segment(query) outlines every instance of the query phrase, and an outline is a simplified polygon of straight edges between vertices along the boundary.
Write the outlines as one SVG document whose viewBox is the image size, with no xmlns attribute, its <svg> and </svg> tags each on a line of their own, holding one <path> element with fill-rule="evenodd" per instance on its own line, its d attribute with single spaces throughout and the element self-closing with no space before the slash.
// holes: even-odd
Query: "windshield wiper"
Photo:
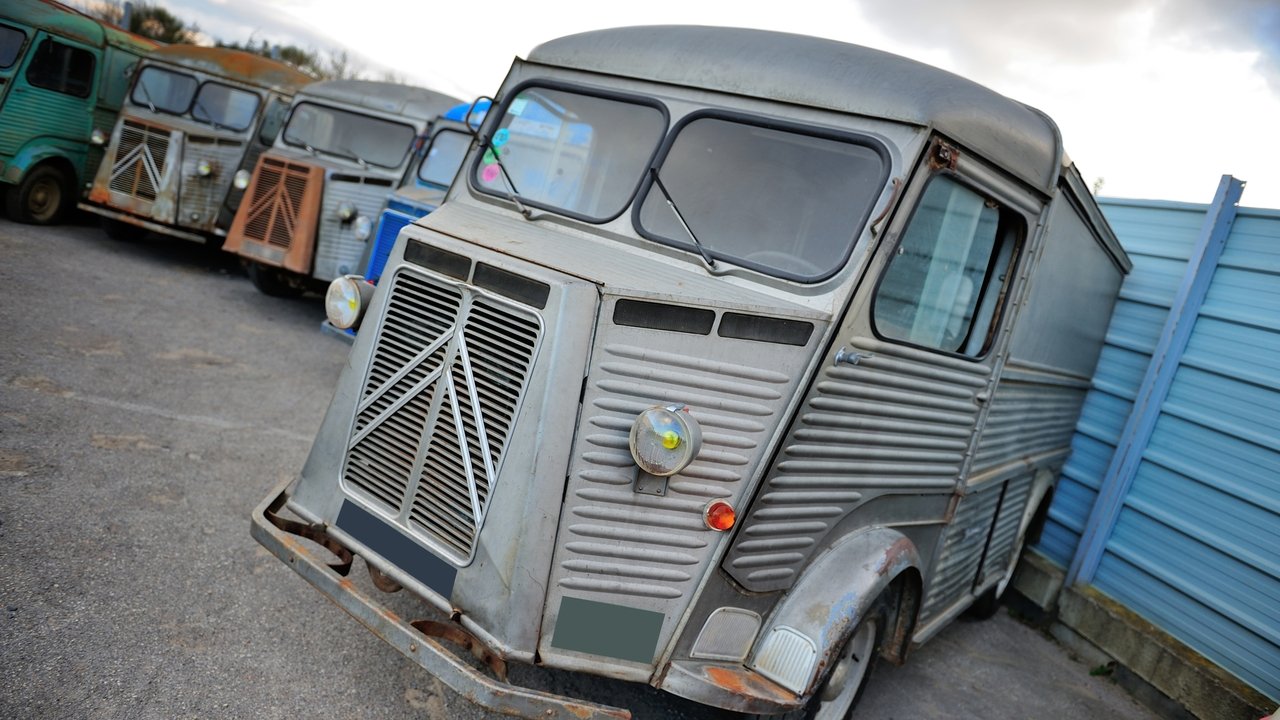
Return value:
<svg viewBox="0 0 1280 720">
<path fill-rule="evenodd" d="M 156 112 L 156 108 L 148 91 L 145 86 L 145 82 L 139 80 L 137 87 L 142 91 L 145 100 L 151 112 Z"/>
<path fill-rule="evenodd" d="M 482 140 L 482 144 L 493 156 L 505 181 L 510 189 L 509 198 L 516 206 L 521 215 L 527 219 L 531 219 L 532 213 L 521 201 L 519 194 L 510 175 L 501 158 L 497 148 L 487 135 L 482 139 L 478 129 L 471 126 L 470 119 L 471 113 L 481 99 L 488 99 L 493 102 L 492 98 L 481 96 L 474 101 L 468 111 L 465 122 L 472 136 L 477 140 Z"/>
<path fill-rule="evenodd" d="M 368 162 L 347 147 L 341 147 L 336 149 L 340 151 L 333 154 L 353 160 L 359 164 L 362 168 L 367 170 L 369 166 Z"/>
<path fill-rule="evenodd" d="M 655 183 L 665 198 L 668 205 L 679 222 L 691 239 L 702 258 L 710 268 L 716 268 L 715 262 L 698 239 L 688 224 L 661 180 L 656 167 L 650 166 L 649 171 Z"/>
</svg>

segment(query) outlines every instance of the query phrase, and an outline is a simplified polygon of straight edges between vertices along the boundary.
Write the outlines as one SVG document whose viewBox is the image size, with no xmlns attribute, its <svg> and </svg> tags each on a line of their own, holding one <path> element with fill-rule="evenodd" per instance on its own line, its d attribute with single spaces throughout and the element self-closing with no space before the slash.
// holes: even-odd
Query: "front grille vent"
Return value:
<svg viewBox="0 0 1280 720">
<path fill-rule="evenodd" d="M 292 245 L 302 208 L 311 171 L 309 167 L 292 163 L 272 157 L 264 156 L 260 161 L 244 228 L 244 234 L 246 238 L 285 249 Z"/>
<path fill-rule="evenodd" d="M 152 202 L 156 200 L 167 164 L 169 145 L 169 133 L 168 129 L 124 119 L 109 183 L 110 190 Z"/>
<path fill-rule="evenodd" d="M 377 336 L 370 367 L 356 415 L 343 473 L 347 487 L 392 517 L 397 524 L 430 541 L 459 565 L 470 561 L 543 330 L 538 316 L 526 308 L 407 266 L 398 269 L 391 282 L 385 318 Z"/>
</svg>

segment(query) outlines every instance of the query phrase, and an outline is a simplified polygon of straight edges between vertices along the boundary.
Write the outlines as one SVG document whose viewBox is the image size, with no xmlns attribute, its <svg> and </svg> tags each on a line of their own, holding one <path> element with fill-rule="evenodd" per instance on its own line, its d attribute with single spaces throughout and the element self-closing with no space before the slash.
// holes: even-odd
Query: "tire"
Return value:
<svg viewBox="0 0 1280 720">
<path fill-rule="evenodd" d="M 108 218 L 103 218 L 101 224 L 103 231 L 113 240 L 120 242 L 135 242 L 143 238 L 148 231 L 144 228 L 124 221 Z"/>
<path fill-rule="evenodd" d="M 303 290 L 299 285 L 293 282 L 286 271 L 254 262 L 250 262 L 247 267 L 247 273 L 252 284 L 262 293 L 273 297 L 292 298 L 300 296 Z"/>
<path fill-rule="evenodd" d="M 878 600 L 854 630 L 838 654 L 831 671 L 819 686 L 805 707 L 784 714 L 767 716 L 762 715 L 752 716 L 761 720 L 848 720 L 852 715 L 865 690 L 879 656 L 880 643 L 886 621 Z"/>
<path fill-rule="evenodd" d="M 58 223 L 75 201 L 72 182 L 65 172 L 55 165 L 41 164 L 29 171 L 24 179 L 15 187 L 10 188 L 4 200 L 8 216 L 14 221 L 34 225 L 48 225 Z"/>
</svg>

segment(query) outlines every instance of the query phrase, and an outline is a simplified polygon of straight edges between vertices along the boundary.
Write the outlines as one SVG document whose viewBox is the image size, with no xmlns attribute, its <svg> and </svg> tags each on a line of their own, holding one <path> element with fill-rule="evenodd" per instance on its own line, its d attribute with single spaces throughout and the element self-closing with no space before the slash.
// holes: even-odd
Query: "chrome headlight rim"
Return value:
<svg viewBox="0 0 1280 720">
<path fill-rule="evenodd" d="M 240 169 L 235 174 L 233 178 L 233 184 L 236 189 L 244 190 L 249 186 L 251 178 L 251 174 L 248 170 Z"/>
<path fill-rule="evenodd" d="M 353 222 L 353 230 L 356 238 L 362 241 L 366 240 L 372 235 L 373 225 L 371 218 L 365 215 L 359 215 Z"/>
</svg>

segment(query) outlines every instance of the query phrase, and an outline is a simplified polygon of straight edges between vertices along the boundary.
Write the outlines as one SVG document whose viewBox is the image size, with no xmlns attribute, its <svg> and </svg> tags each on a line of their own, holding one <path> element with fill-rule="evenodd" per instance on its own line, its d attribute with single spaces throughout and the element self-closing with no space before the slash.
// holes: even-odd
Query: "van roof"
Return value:
<svg viewBox="0 0 1280 720">
<path fill-rule="evenodd" d="M 3 18 L 43 29 L 54 34 L 78 40 L 93 47 L 102 48 L 108 44 L 138 54 L 146 54 L 162 44 L 90 17 L 77 9 L 49 0 L 5 0 Z"/>
<path fill-rule="evenodd" d="M 763 30 L 696 26 L 639 26 L 585 32 L 545 42 L 529 52 L 529 62 L 604 73 L 877 117 L 933 128 L 971 150 L 985 156 L 1029 184 L 1051 195 L 1063 160 L 1060 134 L 1054 122 L 1041 112 L 952 73 L 890 53 L 832 40 Z"/>
<path fill-rule="evenodd" d="M 186 44 L 175 44 L 159 48 L 151 53 L 147 59 L 178 65 L 289 95 L 296 93 L 299 89 L 313 82 L 313 78 L 279 61 L 237 49 L 199 46 Z"/>
<path fill-rule="evenodd" d="M 396 83 L 361 80 L 331 80 L 312 83 L 300 92 L 299 96 L 315 97 L 384 112 L 430 121 L 461 101 L 457 98 L 424 88 Z"/>
</svg>

